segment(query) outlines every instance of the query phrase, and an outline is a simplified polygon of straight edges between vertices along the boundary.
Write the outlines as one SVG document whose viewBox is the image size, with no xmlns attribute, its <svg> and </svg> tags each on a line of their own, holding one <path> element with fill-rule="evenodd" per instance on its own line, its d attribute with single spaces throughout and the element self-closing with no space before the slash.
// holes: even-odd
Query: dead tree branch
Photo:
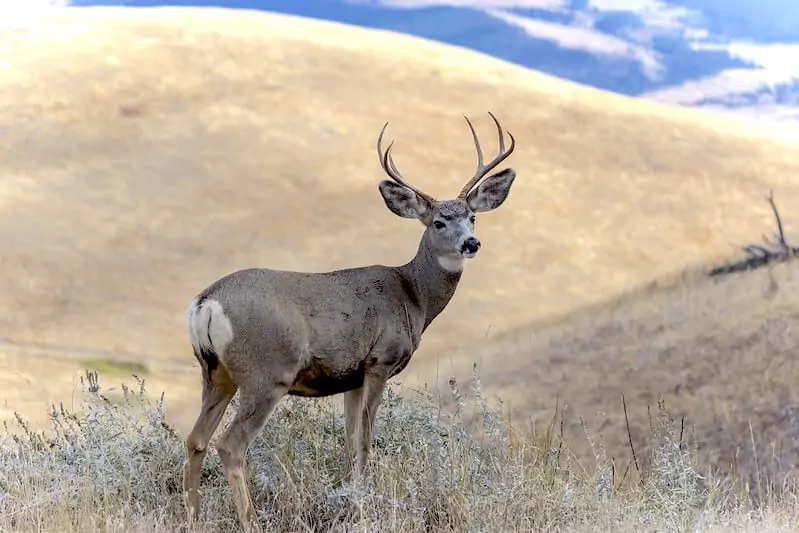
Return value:
<svg viewBox="0 0 799 533">
<path fill-rule="evenodd" d="M 750 244 L 741 248 L 746 252 L 747 257 L 741 260 L 716 267 L 709 272 L 709 276 L 713 276 L 751 270 L 771 263 L 784 262 L 799 254 L 799 247 L 791 246 L 785 239 L 783 223 L 771 190 L 766 198 L 770 205 L 775 217 L 778 231 L 774 236 L 774 241 L 763 236 L 764 245 L 758 244 Z"/>
</svg>

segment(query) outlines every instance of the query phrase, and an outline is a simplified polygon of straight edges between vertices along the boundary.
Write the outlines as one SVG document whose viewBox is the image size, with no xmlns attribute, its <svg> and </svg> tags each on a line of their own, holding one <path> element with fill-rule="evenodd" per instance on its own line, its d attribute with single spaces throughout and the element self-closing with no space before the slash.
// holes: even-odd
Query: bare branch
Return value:
<svg viewBox="0 0 799 533">
<path fill-rule="evenodd" d="M 770 205 L 775 216 L 776 221 L 778 229 L 778 241 L 780 245 L 787 247 L 787 244 L 785 240 L 783 226 L 781 218 L 773 198 L 773 190 L 770 190 L 769 194 L 766 198 Z"/>
<path fill-rule="evenodd" d="M 632 438 L 628 415 L 627 410 L 626 399 L 624 395 L 622 395 L 622 401 L 625 419 L 626 428 L 627 432 L 629 445 L 632 453 L 632 457 L 637 471 L 640 477 L 641 470 L 639 466 L 637 457 Z"/>
<path fill-rule="evenodd" d="M 766 198 L 770 205 L 775 217 L 778 231 L 774 236 L 775 242 L 764 236 L 762 238 L 765 245 L 751 244 L 741 247 L 747 254 L 746 258 L 714 268 L 708 273 L 711 276 L 751 270 L 769 264 L 790 260 L 799 253 L 799 247 L 792 246 L 785 240 L 784 226 L 773 196 L 773 191 L 770 191 Z"/>
</svg>

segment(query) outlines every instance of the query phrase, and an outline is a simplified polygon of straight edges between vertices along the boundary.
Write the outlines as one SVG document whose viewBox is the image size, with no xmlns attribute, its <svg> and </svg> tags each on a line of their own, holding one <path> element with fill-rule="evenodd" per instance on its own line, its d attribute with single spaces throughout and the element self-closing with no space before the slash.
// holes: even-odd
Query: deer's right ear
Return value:
<svg viewBox="0 0 799 533">
<path fill-rule="evenodd" d="M 421 197 L 411 190 L 392 181 L 384 180 L 379 183 L 379 190 L 384 200 L 387 207 L 396 215 L 404 218 L 415 218 L 421 220 L 433 209 L 427 200 Z"/>
</svg>

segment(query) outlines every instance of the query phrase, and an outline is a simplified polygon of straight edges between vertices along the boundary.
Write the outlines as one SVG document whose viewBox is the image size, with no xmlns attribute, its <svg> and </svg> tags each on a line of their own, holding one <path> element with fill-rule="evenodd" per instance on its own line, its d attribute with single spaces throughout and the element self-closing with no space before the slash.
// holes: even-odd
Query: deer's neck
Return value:
<svg viewBox="0 0 799 533">
<path fill-rule="evenodd" d="M 450 264 L 435 256 L 429 244 L 426 232 L 420 243 L 416 256 L 408 263 L 398 268 L 408 284 L 405 289 L 410 301 L 424 313 L 424 321 L 423 332 L 445 308 L 454 294 L 463 272 L 458 267 L 463 265 Z"/>
</svg>

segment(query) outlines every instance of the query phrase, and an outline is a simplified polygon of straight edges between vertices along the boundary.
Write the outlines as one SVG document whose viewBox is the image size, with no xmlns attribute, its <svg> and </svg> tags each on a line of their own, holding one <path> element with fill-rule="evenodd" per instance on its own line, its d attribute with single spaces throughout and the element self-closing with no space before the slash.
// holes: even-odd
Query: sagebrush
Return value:
<svg viewBox="0 0 799 533">
<path fill-rule="evenodd" d="M 588 467 L 572 459 L 559 436 L 556 421 L 538 435 L 518 435 L 509 426 L 498 409 L 488 407 L 475 374 L 470 393 L 461 394 L 456 382 L 450 382 L 457 409 L 444 411 L 439 400 L 423 390 L 401 395 L 389 386 L 376 423 L 374 449 L 368 480 L 361 486 L 342 483 L 345 461 L 343 413 L 332 399 L 313 400 L 289 397 L 282 401 L 251 448 L 247 463 L 254 500 L 264 526 L 271 531 L 420 531 L 492 532 L 497 531 L 694 531 L 764 526 L 759 513 L 749 512 L 729 489 L 700 473 L 676 426 L 662 407 L 653 421 L 650 447 L 640 463 L 622 473 L 603 454 L 601 442 L 594 443 L 595 461 Z M 182 467 L 186 456 L 184 441 L 166 421 L 163 396 L 155 402 L 148 397 L 142 379 L 137 390 L 124 389 L 124 400 L 117 404 L 104 397 L 96 373 L 88 372 L 82 382 L 85 399 L 76 413 L 63 408 L 52 408 L 50 432 L 34 432 L 20 416 L 14 428 L 7 427 L 0 446 L 0 528 L 4 531 L 172 531 L 186 529 L 181 485 Z M 216 454 L 212 451 L 204 464 L 200 531 L 229 531 L 238 529 L 231 494 Z M 795 515 L 785 511 L 772 528 L 789 530 Z M 471 423 L 461 421 L 467 409 Z"/>
</svg>

